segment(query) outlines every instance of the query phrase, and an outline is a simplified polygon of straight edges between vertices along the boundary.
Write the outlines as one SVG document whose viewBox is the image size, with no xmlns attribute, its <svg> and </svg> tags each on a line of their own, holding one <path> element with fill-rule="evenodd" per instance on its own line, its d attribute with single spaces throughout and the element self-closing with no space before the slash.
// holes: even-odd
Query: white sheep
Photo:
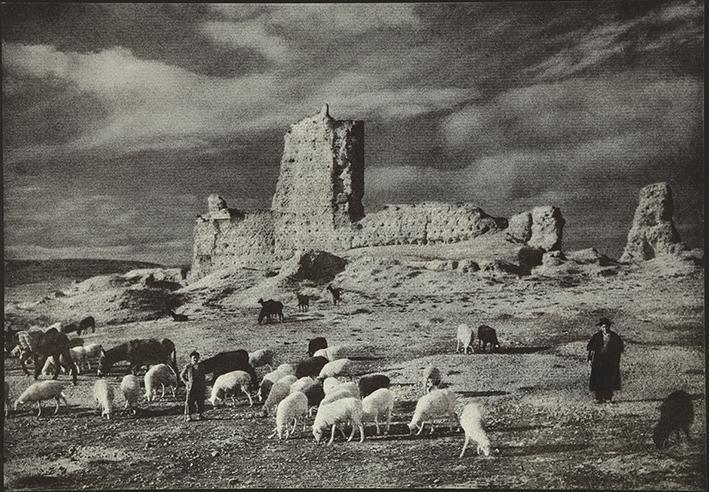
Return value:
<svg viewBox="0 0 709 492">
<path fill-rule="evenodd" d="M 341 345 L 333 345 L 335 346 L 330 346 L 326 348 L 327 357 L 329 361 L 333 361 L 344 358 L 346 355 L 347 350 L 345 346 Z"/>
<path fill-rule="evenodd" d="M 346 359 L 340 359 L 329 362 L 323 366 L 318 377 L 319 379 L 323 380 L 329 377 L 336 377 L 342 375 L 349 376 L 351 380 L 353 376 L 353 363 L 350 359 L 344 358 Z"/>
<path fill-rule="evenodd" d="M 286 363 L 279 365 L 276 370 L 287 375 L 295 375 L 295 368 L 292 364 Z"/>
<path fill-rule="evenodd" d="M 341 399 L 348 398 L 356 398 L 356 396 L 351 393 L 348 389 L 341 389 L 343 390 L 338 389 L 325 396 L 321 402 L 319 406 L 321 407 L 328 404 Z"/>
<path fill-rule="evenodd" d="M 45 375 L 53 375 L 55 370 L 55 364 L 53 356 L 48 356 L 42 369 L 41 373 Z M 64 358 L 60 354 L 60 371 L 65 374 L 67 370 L 64 364 Z M 72 360 L 72 364 L 76 365 L 78 374 L 80 374 L 79 367 Z"/>
<path fill-rule="evenodd" d="M 363 420 L 367 421 L 373 419 L 376 426 L 377 435 L 381 434 L 378 421 L 378 416 L 386 415 L 387 419 L 387 424 L 385 434 L 388 434 L 390 428 L 391 416 L 393 410 L 394 400 L 392 391 L 387 388 L 380 388 L 369 395 L 362 400 Z"/>
<path fill-rule="evenodd" d="M 158 364 L 149 368 L 144 377 L 145 393 L 145 397 L 147 401 L 153 401 L 157 394 L 157 388 L 159 384 L 162 388 L 161 398 L 165 397 L 165 386 L 171 387 L 173 396 L 174 398 L 178 378 L 173 368 L 166 364 Z"/>
<path fill-rule="evenodd" d="M 77 371 L 80 375 L 82 368 L 86 368 L 87 361 L 86 350 L 84 346 L 80 346 L 70 348 L 70 353 L 73 363 L 77 366 Z M 90 370 L 90 366 L 88 369 Z"/>
<path fill-rule="evenodd" d="M 345 398 L 319 407 L 312 429 L 315 441 L 319 443 L 323 433 L 331 426 L 331 437 L 327 445 L 331 445 L 333 441 L 337 424 L 350 422 L 352 425 L 352 431 L 347 441 L 351 441 L 354 436 L 356 427 L 360 432 L 360 442 L 363 442 L 365 437 L 361 420 L 362 418 L 362 403 L 360 399 L 351 398 Z"/>
<path fill-rule="evenodd" d="M 134 414 L 136 413 L 137 405 L 141 395 L 140 383 L 140 379 L 136 376 L 132 374 L 128 374 L 122 378 L 120 387 L 126 401 L 125 405 L 125 409 L 130 409 Z"/>
<path fill-rule="evenodd" d="M 315 381 L 314 379 L 308 376 L 304 376 L 292 384 L 290 388 L 290 393 L 293 393 L 297 391 L 304 391 L 307 387 L 312 385 Z"/>
<path fill-rule="evenodd" d="M 439 369 L 433 365 L 429 365 L 423 370 L 422 384 L 424 392 L 429 392 L 434 387 L 438 388 L 441 382 L 441 374 Z"/>
<path fill-rule="evenodd" d="M 436 389 L 423 396 L 418 400 L 413 418 L 408 425 L 411 433 L 415 427 L 421 426 L 416 435 L 419 435 L 422 431 L 426 422 L 429 421 L 431 425 L 431 434 L 434 429 L 433 419 L 442 415 L 448 415 L 450 424 L 450 430 L 453 431 L 454 425 L 457 421 L 457 415 L 454 408 L 456 399 L 455 393 L 448 389 Z"/>
<path fill-rule="evenodd" d="M 86 357 L 86 359 L 89 370 L 91 370 L 92 362 L 100 357 L 103 348 L 101 344 L 91 343 L 93 344 L 88 344 L 84 346 Z"/>
<path fill-rule="evenodd" d="M 466 354 L 468 353 L 468 349 L 470 349 L 470 353 L 474 353 L 473 343 L 474 339 L 474 331 L 469 325 L 465 324 L 460 324 L 457 328 L 457 334 L 456 353 L 458 353 L 461 346 L 463 347 L 463 353 Z"/>
<path fill-rule="evenodd" d="M 113 408 L 114 392 L 113 387 L 104 380 L 97 380 L 94 385 L 93 390 L 93 394 L 97 410 L 101 412 L 101 416 L 106 416 L 107 419 L 110 419 L 113 412 Z"/>
<path fill-rule="evenodd" d="M 254 403 L 248 390 L 251 383 L 251 377 L 246 371 L 236 370 L 221 375 L 217 378 L 212 387 L 211 396 L 209 400 L 212 405 L 216 407 L 217 400 L 226 400 L 227 396 L 231 396 L 233 405 L 236 405 L 235 394 L 238 388 L 247 396 L 251 407 Z M 223 398 L 218 397 L 220 393 L 223 393 Z"/>
<path fill-rule="evenodd" d="M 260 349 L 249 353 L 249 361 L 250 365 L 254 368 L 264 366 L 268 366 L 268 370 L 271 371 L 273 367 L 275 355 L 273 351 L 268 349 Z"/>
<path fill-rule="evenodd" d="M 313 357 L 323 357 L 328 359 L 329 360 L 327 349 L 328 348 L 324 348 L 317 350 L 313 355 Z"/>
<path fill-rule="evenodd" d="M 483 427 L 483 419 L 484 409 L 480 404 L 472 402 L 465 406 L 460 417 L 460 425 L 463 429 L 465 433 L 465 437 L 464 446 L 458 458 L 462 458 L 468 445 L 471 440 L 477 442 L 477 455 L 483 453 L 488 457 L 490 453 L 490 442 Z"/>
<path fill-rule="evenodd" d="M 290 394 L 290 386 L 298 379 L 293 375 L 289 375 L 277 381 L 272 387 L 271 390 L 262 407 L 264 414 L 268 414 L 271 408 L 275 407 L 285 398 Z"/>
<path fill-rule="evenodd" d="M 284 430 L 285 430 L 285 438 L 288 439 L 290 433 L 292 435 L 296 427 L 298 418 L 302 418 L 303 422 L 303 433 L 305 430 L 305 417 L 308 411 L 308 403 L 306 395 L 302 391 L 297 391 L 289 395 L 278 404 L 276 415 L 276 426 L 272 434 L 267 437 L 272 438 L 277 432 L 280 441 Z M 288 425 L 291 421 L 293 425 L 289 433 Z"/>
<path fill-rule="evenodd" d="M 4 409 L 6 418 L 9 416 L 11 404 L 10 396 L 9 385 L 7 381 L 4 381 L 4 404 L 5 408 Z"/>
<path fill-rule="evenodd" d="M 63 392 L 64 384 L 58 381 L 52 380 L 48 381 L 39 381 L 34 383 L 27 388 L 14 403 L 14 410 L 17 411 L 18 405 L 28 402 L 37 402 L 38 408 L 38 412 L 37 417 L 41 416 L 42 409 L 41 405 L 41 401 L 55 399 L 56 401 L 55 416 L 59 410 L 60 400 L 62 400 L 67 407 L 69 405 Z"/>
<path fill-rule="evenodd" d="M 288 373 L 277 368 L 276 370 L 268 373 L 264 376 L 260 384 L 257 392 L 257 396 L 259 401 L 263 401 L 263 395 L 269 393 L 273 385 L 279 380 L 287 376 Z"/>
<path fill-rule="evenodd" d="M 342 383 L 340 380 L 334 377 L 327 377 L 323 382 L 323 388 L 324 392 L 326 395 L 330 393 Z"/>
</svg>

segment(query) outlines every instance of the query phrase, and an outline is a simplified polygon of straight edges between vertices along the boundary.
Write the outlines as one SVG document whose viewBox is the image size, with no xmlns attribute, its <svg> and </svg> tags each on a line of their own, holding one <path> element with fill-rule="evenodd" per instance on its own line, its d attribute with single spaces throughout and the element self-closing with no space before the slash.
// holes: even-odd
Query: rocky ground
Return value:
<svg viewBox="0 0 709 492">
<path fill-rule="evenodd" d="M 186 303 L 177 310 L 190 318 L 182 323 L 159 315 L 152 303 L 122 303 L 132 286 L 107 286 L 63 296 L 49 295 L 58 285 L 16 284 L 6 290 L 6 310 L 14 320 L 52 321 L 93 312 L 100 324 L 96 333 L 82 336 L 87 343 L 98 342 L 107 347 L 137 337 L 171 338 L 177 346 L 180 366 L 194 348 L 207 357 L 223 350 L 269 348 L 278 353 L 278 362 L 294 362 L 304 357 L 308 338 L 325 336 L 330 345 L 347 344 L 360 374 L 379 372 L 389 375 L 396 400 L 390 435 L 377 437 L 373 424 L 366 428 L 366 441 L 346 443 L 339 436 L 332 446 L 314 444 L 310 430 L 284 442 L 267 438 L 274 426 L 274 417 L 261 417 L 258 401 L 252 409 L 243 397 L 233 406 L 208 408 L 204 422 L 183 422 L 183 390 L 150 404 L 144 402 L 137 418 L 120 411 L 110 422 L 97 416 L 90 396 L 95 374 L 81 374 L 75 388 L 63 374 L 69 406 L 53 417 L 48 407 L 40 419 L 25 405 L 4 422 L 4 488 L 9 489 L 280 487 L 454 487 L 704 490 L 706 486 L 704 268 L 683 260 L 655 259 L 634 267 L 585 266 L 554 273 L 520 277 L 496 271 L 468 273 L 407 258 L 358 253 L 332 282 L 346 289 L 342 304 L 333 307 L 323 282 L 289 283 L 283 276 L 251 270 L 227 272 L 174 292 Z M 440 368 L 446 384 L 458 395 L 458 408 L 475 399 L 487 407 L 487 429 L 494 451 L 490 457 L 477 456 L 474 445 L 459 459 L 464 434 L 439 424 L 432 435 L 409 436 L 407 426 L 422 390 L 418 386 L 422 369 L 431 362 Z M 626 343 L 622 363 L 623 388 L 613 404 L 595 405 L 589 391 L 585 346 L 600 316 L 608 316 Z M 696 416 L 688 444 L 682 440 L 665 451 L 656 451 L 651 438 L 662 399 L 678 388 L 691 394 Z M 497 353 L 455 354 L 455 328 L 461 322 L 494 326 L 503 348 Z M 281 299 L 286 305 L 286 322 L 257 325 L 258 297 Z M 31 381 L 12 358 L 3 366 L 13 400 Z M 309 313 L 297 313 L 295 289 L 313 295 Z M 117 385 L 128 367 L 117 365 L 108 379 Z M 120 409 L 124 401 L 119 394 L 115 402 Z"/>
</svg>

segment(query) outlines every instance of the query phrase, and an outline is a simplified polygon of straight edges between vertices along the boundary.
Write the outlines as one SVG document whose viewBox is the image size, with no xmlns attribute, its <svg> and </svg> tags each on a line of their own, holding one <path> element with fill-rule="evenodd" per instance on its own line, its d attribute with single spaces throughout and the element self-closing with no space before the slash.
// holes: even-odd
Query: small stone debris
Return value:
<svg viewBox="0 0 709 492">
<path fill-rule="evenodd" d="M 220 454 L 220 452 L 218 451 L 213 451 L 210 453 L 213 458 L 219 456 Z"/>
</svg>

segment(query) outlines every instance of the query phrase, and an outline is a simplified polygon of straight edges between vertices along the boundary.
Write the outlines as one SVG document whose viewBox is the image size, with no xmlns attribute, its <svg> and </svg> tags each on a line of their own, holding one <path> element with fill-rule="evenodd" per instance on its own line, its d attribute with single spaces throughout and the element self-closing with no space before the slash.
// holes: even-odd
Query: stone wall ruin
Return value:
<svg viewBox="0 0 709 492">
<path fill-rule="evenodd" d="M 471 203 L 452 204 L 436 202 L 412 204 L 387 205 L 381 210 L 365 216 L 362 200 L 364 193 L 364 122 L 332 119 L 326 104 L 320 112 L 292 125 L 285 136 L 279 177 L 270 210 L 246 211 L 228 208 L 223 198 L 213 194 L 208 199 L 209 212 L 198 217 L 194 232 L 193 262 L 189 280 L 194 280 L 217 270 L 230 267 L 266 268 L 292 257 L 298 250 L 319 250 L 336 253 L 369 246 L 447 244 L 470 240 L 482 235 L 505 231 L 509 241 L 547 251 L 560 249 L 564 222 L 558 207 L 539 207 L 510 218 L 492 217 Z"/>
</svg>

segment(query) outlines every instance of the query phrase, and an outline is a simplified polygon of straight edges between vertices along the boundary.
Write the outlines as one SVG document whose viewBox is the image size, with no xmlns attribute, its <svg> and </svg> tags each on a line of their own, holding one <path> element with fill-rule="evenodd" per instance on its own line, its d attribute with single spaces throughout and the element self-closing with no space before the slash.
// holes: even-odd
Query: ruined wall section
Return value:
<svg viewBox="0 0 709 492">
<path fill-rule="evenodd" d="M 416 244 L 420 245 L 442 243 L 453 243 L 472 239 L 483 234 L 502 230 L 507 227 L 507 219 L 491 217 L 478 207 L 468 203 L 451 204 L 436 202 L 424 202 L 417 204 L 387 205 L 382 210 L 368 215 L 355 225 L 351 244 L 352 248 L 372 246 Z"/>
<path fill-rule="evenodd" d="M 338 121 L 329 116 L 327 104 L 320 112 L 291 126 L 284 139 L 284 148 L 279 177 L 271 208 L 274 214 L 275 238 L 275 254 L 278 259 L 289 258 L 297 249 L 317 249 L 336 252 L 350 247 L 352 222 L 360 219 L 364 214 L 361 201 L 364 193 L 364 124 L 360 121 Z"/>
<path fill-rule="evenodd" d="M 190 272 L 190 281 L 196 280 L 216 270 L 238 266 L 243 266 L 255 268 L 263 268 L 270 265 L 273 261 L 274 251 L 274 225 L 271 211 L 267 210 L 234 214 L 229 218 L 203 218 L 195 224 L 192 268 Z"/>
</svg>

